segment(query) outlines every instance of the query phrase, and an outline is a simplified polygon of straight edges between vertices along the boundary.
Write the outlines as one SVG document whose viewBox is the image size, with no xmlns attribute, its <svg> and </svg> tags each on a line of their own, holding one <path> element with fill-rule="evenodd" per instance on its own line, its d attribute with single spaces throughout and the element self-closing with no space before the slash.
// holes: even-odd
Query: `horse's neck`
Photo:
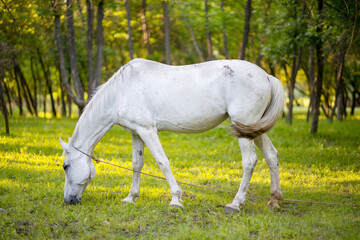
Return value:
<svg viewBox="0 0 360 240">
<path fill-rule="evenodd" d="M 113 124 L 112 118 L 107 115 L 103 115 L 99 114 L 100 115 L 93 114 L 91 119 L 88 118 L 92 115 L 88 115 L 86 116 L 82 115 L 78 122 L 73 135 L 71 139 L 71 143 L 76 147 L 92 155 L 92 153 L 96 145 L 105 134 L 110 130 L 114 123 Z"/>
<path fill-rule="evenodd" d="M 96 93 L 86 107 L 77 124 L 73 135 L 70 142 L 76 147 L 90 154 L 92 154 L 94 148 L 100 140 L 111 128 L 114 124 L 114 119 L 116 115 L 116 106 L 120 99 L 119 98 L 122 94 L 119 92 L 121 91 L 122 75 L 124 68 L 122 68 L 112 76 L 107 82 L 100 86 Z"/>
<path fill-rule="evenodd" d="M 100 101 L 87 107 L 84 112 L 81 116 L 76 126 L 75 130 L 71 139 L 71 143 L 76 147 L 87 153 L 92 154 L 93 151 L 96 145 L 100 140 L 111 128 L 114 124 L 114 104 L 105 103 Z M 98 100 L 97 98 L 92 100 Z"/>
</svg>

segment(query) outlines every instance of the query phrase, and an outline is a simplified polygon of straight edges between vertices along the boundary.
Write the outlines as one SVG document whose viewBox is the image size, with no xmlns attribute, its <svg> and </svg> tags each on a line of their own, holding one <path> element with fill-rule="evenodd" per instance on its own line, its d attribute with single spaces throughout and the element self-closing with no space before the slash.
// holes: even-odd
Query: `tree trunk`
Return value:
<svg viewBox="0 0 360 240">
<path fill-rule="evenodd" d="M 343 77 L 343 71 L 345 63 L 345 52 L 341 52 L 338 59 L 338 64 L 336 80 L 339 84 L 338 83 L 339 86 L 337 100 L 337 110 L 338 108 L 337 115 L 337 120 L 342 121 L 344 115 L 346 111 L 345 105 L 346 106 L 344 95 L 345 87 Z"/>
<path fill-rule="evenodd" d="M 251 0 L 247 0 L 245 11 L 245 20 L 244 31 L 243 40 L 241 46 L 240 52 L 239 55 L 239 59 L 244 60 L 245 58 L 245 53 L 246 47 L 248 40 L 248 38 L 250 30 L 250 26 L 251 10 Z"/>
<path fill-rule="evenodd" d="M 27 83 L 23 73 L 19 65 L 16 63 L 14 67 L 15 67 L 15 70 L 20 79 L 22 90 L 23 88 L 23 91 L 26 103 L 30 113 L 33 114 L 35 113 L 36 117 L 37 115 L 37 111 L 34 99 L 33 98 L 29 87 Z M 34 113 L 33 111 L 34 109 Z"/>
<path fill-rule="evenodd" d="M 294 99 L 294 92 L 296 79 L 297 73 L 299 69 L 301 60 L 302 51 L 302 47 L 300 46 L 298 46 L 297 51 L 297 56 L 293 58 L 293 62 L 292 66 L 290 82 L 288 91 L 289 97 L 289 103 L 288 112 L 286 118 L 286 123 L 288 124 L 292 124 L 293 103 Z"/>
<path fill-rule="evenodd" d="M 21 90 L 19 82 L 16 71 L 15 72 L 15 67 L 14 69 L 14 75 L 17 87 L 18 98 L 18 102 L 16 103 L 18 103 L 19 111 L 20 116 L 23 116 L 24 114 L 22 106 L 22 99 Z M 15 62 L 14 63 L 15 65 Z"/>
<path fill-rule="evenodd" d="M 43 102 L 43 106 L 44 118 L 46 118 L 47 108 L 47 86 L 44 86 Z"/>
<path fill-rule="evenodd" d="M 224 55 L 226 59 L 229 59 L 229 56 L 227 42 L 227 37 L 224 21 L 223 17 L 222 19 L 222 25 L 223 39 L 224 51 Z M 221 3 L 221 10 L 224 17 L 224 0 L 222 0 Z"/>
<path fill-rule="evenodd" d="M 296 78 L 298 71 L 299 70 L 302 56 L 302 46 L 298 44 L 296 52 L 296 56 L 293 59 L 290 82 L 289 87 L 289 107 L 288 112 L 286 118 L 286 123 L 288 124 L 292 124 L 293 109 L 294 93 Z M 304 17 L 306 9 L 306 5 L 304 3 L 303 5 L 302 12 L 299 20 L 302 21 Z M 295 14 L 295 18 L 297 21 L 297 8 L 295 5 L 294 10 Z M 294 39 L 295 38 L 299 37 L 296 35 L 294 35 Z"/>
<path fill-rule="evenodd" d="M 150 38 L 150 34 L 149 33 L 147 21 L 146 14 L 146 0 L 142 0 L 142 5 L 140 13 L 141 15 L 141 22 L 143 34 L 143 39 L 145 43 L 147 51 L 148 56 L 150 56 L 152 53 L 149 38 Z"/>
<path fill-rule="evenodd" d="M 265 44 L 266 40 L 265 33 L 266 35 L 266 29 L 268 28 L 269 20 L 270 9 L 272 1 L 273 0 L 268 0 L 267 2 L 265 15 L 263 19 L 264 19 L 263 23 L 263 27 L 260 38 L 260 44 L 263 45 Z M 262 65 L 263 53 L 262 55 L 261 50 L 258 57 L 256 60 L 257 61 L 256 64 L 261 67 Z"/>
<path fill-rule="evenodd" d="M 55 12 L 54 18 L 55 32 L 58 53 L 59 55 L 59 61 L 60 67 L 59 65 L 61 80 L 62 78 L 62 83 L 64 84 L 66 91 L 71 100 L 75 102 L 78 106 L 84 107 L 84 101 L 82 100 L 78 97 L 76 97 L 72 90 L 70 82 L 67 75 L 64 52 L 63 51 L 63 47 L 60 30 L 60 15 L 59 15 Z"/>
<path fill-rule="evenodd" d="M 33 63 L 33 59 L 31 56 L 30 61 L 30 67 L 33 80 L 34 86 L 34 105 L 33 105 L 35 109 L 36 114 L 37 116 L 37 83 L 39 80 L 38 74 L 36 77 L 34 70 Z"/>
<path fill-rule="evenodd" d="M 93 50 L 93 10 L 92 1 L 90 0 L 86 0 L 87 16 L 87 42 L 86 47 L 87 51 L 88 69 L 88 98 L 91 98 L 92 95 L 94 90 L 94 71 Z"/>
<path fill-rule="evenodd" d="M 200 62 L 204 62 L 205 60 L 201 51 L 198 45 L 195 34 L 194 33 L 191 26 L 187 20 L 187 19 L 183 14 L 183 17 L 182 17 L 186 26 L 187 27 L 191 37 L 193 45 L 200 61 Z"/>
<path fill-rule="evenodd" d="M 25 99 L 25 103 L 28 110 L 31 115 L 33 115 L 33 113 L 27 96 L 26 93 L 25 89 L 23 85 L 22 79 L 18 71 L 18 65 L 14 60 L 14 72 L 17 85 L 19 97 L 19 100 Z M 22 105 L 22 102 L 21 103 Z"/>
<path fill-rule="evenodd" d="M 5 126 L 6 132 L 9 136 L 10 132 L 9 125 L 8 116 L 8 112 L 6 106 L 4 95 L 3 86 L 3 77 L 4 73 L 3 70 L 3 66 L 1 66 L 0 73 L 0 101 L 2 113 L 4 117 L 5 122 Z M 10 105 L 10 102 L 9 103 Z"/>
<path fill-rule="evenodd" d="M 75 98 L 74 99 L 79 108 L 79 112 L 80 114 L 85 105 L 84 96 L 84 89 L 81 82 L 78 70 L 76 52 L 75 41 L 75 37 L 73 17 L 72 4 L 72 0 L 67 0 L 66 4 L 67 6 L 66 15 L 67 13 L 67 31 L 68 43 L 70 62 L 71 73 L 73 80 L 74 87 L 76 94 L 77 97 Z M 68 94 L 70 95 L 70 93 L 68 90 Z"/>
<path fill-rule="evenodd" d="M 59 84 L 61 92 L 61 115 L 62 117 L 66 117 L 66 109 L 65 96 L 66 92 L 65 94 L 64 83 L 63 85 L 61 77 L 61 73 L 60 69 L 58 69 L 59 73 Z M 58 63 L 58 68 L 60 68 L 60 66 Z"/>
<path fill-rule="evenodd" d="M 312 45 L 310 45 L 309 48 L 309 68 L 308 73 L 309 77 L 310 95 L 309 105 L 308 108 L 306 120 L 308 123 L 310 116 L 310 112 L 312 111 L 314 99 L 314 50 Z"/>
<path fill-rule="evenodd" d="M 127 19 L 128 33 L 129 51 L 130 55 L 130 59 L 133 59 L 134 57 L 134 51 L 132 38 L 132 34 L 131 19 L 131 15 L 130 11 L 129 2 L 128 0 L 124 0 L 125 8 L 126 6 Z"/>
<path fill-rule="evenodd" d="M 212 44 L 210 28 L 208 12 L 208 2 L 209 1 L 205 0 L 205 25 L 207 40 L 208 59 L 208 60 L 212 60 L 213 58 Z"/>
<path fill-rule="evenodd" d="M 353 86 L 352 97 L 351 112 L 351 116 L 354 116 L 356 104 L 356 96 L 359 95 L 359 92 L 357 87 L 356 80 L 353 79 L 351 82 L 352 88 Z"/>
<path fill-rule="evenodd" d="M 72 112 L 72 102 L 69 96 L 70 95 L 66 95 L 69 97 L 67 97 L 68 111 L 68 117 L 71 118 Z"/>
<path fill-rule="evenodd" d="M 317 133 L 318 125 L 319 114 L 319 110 L 321 98 L 322 87 L 323 77 L 324 63 L 323 48 L 323 44 L 321 39 L 318 39 L 317 43 L 316 44 L 317 66 L 317 77 L 314 82 L 314 102 L 312 112 L 312 118 L 311 131 L 309 131 L 313 134 Z M 322 0 L 317 0 L 318 4 L 318 14 L 320 21 L 316 29 L 318 36 L 322 36 L 322 14 L 324 5 L 324 1 Z"/>
<path fill-rule="evenodd" d="M 103 33 L 103 27 L 102 23 L 104 15 L 104 10 L 103 5 L 104 1 L 102 0 L 101 0 L 98 5 L 97 18 L 97 46 L 96 61 L 95 76 L 93 89 L 95 90 L 100 84 L 102 71 L 103 55 L 104 42 Z"/>
<path fill-rule="evenodd" d="M 356 104 L 356 95 L 359 95 L 359 92 L 354 90 L 352 93 L 352 97 L 351 112 L 351 116 L 354 116 Z"/>
<path fill-rule="evenodd" d="M 170 53 L 170 26 L 168 12 L 168 3 L 167 1 L 163 1 L 162 3 L 163 7 L 164 21 L 164 27 L 165 43 L 166 61 L 167 64 L 171 64 Z"/>
<path fill-rule="evenodd" d="M 12 114 L 11 100 L 10 93 L 8 88 L 5 83 L 4 81 L 3 83 L 4 87 L 6 95 L 7 95 L 8 102 L 9 104 L 9 108 L 10 114 L 12 117 L 13 112 Z"/>
<path fill-rule="evenodd" d="M 37 49 L 37 52 L 40 64 L 42 68 L 44 76 L 46 82 L 47 90 L 50 96 L 52 111 L 53 117 L 56 117 L 56 109 L 54 100 L 53 95 L 52 86 L 50 78 L 48 74 L 48 72 L 45 67 L 45 65 L 42 59 L 41 54 L 39 49 Z"/>
</svg>

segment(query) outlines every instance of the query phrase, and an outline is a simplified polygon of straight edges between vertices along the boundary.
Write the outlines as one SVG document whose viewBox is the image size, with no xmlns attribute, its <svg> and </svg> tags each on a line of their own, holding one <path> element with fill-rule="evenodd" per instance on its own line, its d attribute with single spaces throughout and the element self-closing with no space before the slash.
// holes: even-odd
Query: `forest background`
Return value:
<svg viewBox="0 0 360 240">
<path fill-rule="evenodd" d="M 243 59 L 255 63 L 281 80 L 287 93 L 286 108 L 286 122 L 292 124 L 293 105 L 308 107 L 307 120 L 311 119 L 311 133 L 317 133 L 318 119 L 321 112 L 331 121 L 335 117 L 340 120 L 354 114 L 355 109 L 360 103 L 359 57 L 360 49 L 359 39 L 360 27 L 358 16 L 359 6 L 358 0 L 217 0 L 171 1 L 141 0 L 108 1 L 104 0 L 58 0 L 46 1 L 24 0 L 0 0 L 0 87 L 1 107 L 8 133 L 8 114 L 30 115 L 42 117 L 70 116 L 80 114 L 92 94 L 100 84 L 104 82 L 123 65 L 134 58 L 144 58 L 175 65 L 189 64 L 218 59 Z M 345 110 L 350 107 L 349 113 Z"/>
<path fill-rule="evenodd" d="M 0 239 L 28 238 L 105 239 L 169 239 L 357 239 L 360 234 L 359 188 L 360 130 L 359 60 L 360 46 L 359 0 L 200 0 L 188 1 L 122 0 L 44 0 L 0 0 L 0 101 L 3 118 L 0 117 Z M 118 204 L 128 195 L 132 180 L 131 173 L 103 164 L 96 165 L 97 176 L 88 187 L 82 203 L 76 207 L 65 204 L 63 200 L 64 174 L 61 155 L 63 150 L 58 142 L 59 136 L 65 139 L 72 134 L 77 118 L 99 84 L 105 82 L 122 66 L 136 56 L 170 64 L 189 64 L 218 59 L 244 59 L 254 63 L 281 80 L 287 95 L 284 118 L 279 120 L 269 135 L 280 154 L 281 183 L 285 198 L 308 201 L 332 202 L 336 205 L 328 205 L 303 202 L 281 201 L 279 210 L 266 208 L 267 198 L 256 198 L 254 194 L 268 197 L 271 181 L 266 163 L 258 150 L 259 161 L 252 177 L 246 206 L 237 214 L 226 214 L 221 207 L 232 200 L 234 194 L 206 191 L 184 186 L 185 209 L 168 209 L 171 197 L 166 183 L 147 177 L 142 178 L 142 193 L 135 206 Z M 232 191 L 237 189 L 241 178 L 240 150 L 226 127 L 221 126 L 206 133 L 190 135 L 165 132 L 159 134 L 177 180 Z M 119 127 L 114 127 L 96 147 L 95 157 L 131 168 L 131 134 Z M 145 147 L 146 162 L 143 171 L 162 176 L 159 168 Z"/>
</svg>

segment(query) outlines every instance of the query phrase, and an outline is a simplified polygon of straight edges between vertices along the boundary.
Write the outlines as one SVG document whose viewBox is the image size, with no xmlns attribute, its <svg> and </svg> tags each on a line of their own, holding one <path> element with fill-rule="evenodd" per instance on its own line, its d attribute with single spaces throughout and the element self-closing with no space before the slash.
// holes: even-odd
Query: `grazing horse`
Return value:
<svg viewBox="0 0 360 240">
<path fill-rule="evenodd" d="M 278 200 L 282 200 L 282 194 L 279 177 L 278 153 L 266 134 L 271 129 L 282 112 L 284 103 L 284 96 L 283 87 L 278 79 L 268 74 L 257 66 L 246 61 L 234 60 L 220 60 L 182 66 L 171 66 L 148 60 L 140 59 L 134 59 L 122 67 L 105 83 L 100 87 L 87 105 L 78 122 L 69 143 L 60 140 L 64 153 L 65 159 L 63 165 L 65 172 L 65 180 L 64 199 L 66 203 L 73 204 L 78 203 L 86 187 L 95 175 L 95 169 L 92 161 L 88 156 L 75 149 L 75 147 L 90 155 L 99 141 L 110 129 L 116 123 L 132 133 L 132 144 L 133 179 L 129 195 L 122 202 L 135 204 L 134 199 L 138 197 L 140 192 L 140 172 L 143 166 L 144 143 L 148 147 L 165 177 L 170 187 L 171 199 L 170 206 L 182 207 L 181 200 L 182 191 L 174 177 L 171 171 L 169 161 L 163 149 L 158 136 L 158 131 L 167 131 L 183 133 L 197 133 L 206 131 L 215 127 L 230 117 L 234 134 L 238 137 L 242 155 L 243 175 L 239 189 L 233 201 L 225 206 L 231 210 L 238 210 L 245 202 L 246 194 L 257 159 L 255 148 L 255 144 L 259 147 L 270 169 L 271 183 L 271 196 L 269 204 L 278 208 Z"/>
</svg>

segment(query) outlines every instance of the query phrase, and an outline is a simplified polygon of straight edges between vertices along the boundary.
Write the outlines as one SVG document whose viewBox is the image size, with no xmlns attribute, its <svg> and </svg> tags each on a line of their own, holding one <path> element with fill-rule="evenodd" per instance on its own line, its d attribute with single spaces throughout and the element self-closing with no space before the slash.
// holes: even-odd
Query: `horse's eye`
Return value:
<svg viewBox="0 0 360 240">
<path fill-rule="evenodd" d="M 63 164 L 63 167 L 64 171 L 70 166 L 68 165 Z"/>
</svg>

